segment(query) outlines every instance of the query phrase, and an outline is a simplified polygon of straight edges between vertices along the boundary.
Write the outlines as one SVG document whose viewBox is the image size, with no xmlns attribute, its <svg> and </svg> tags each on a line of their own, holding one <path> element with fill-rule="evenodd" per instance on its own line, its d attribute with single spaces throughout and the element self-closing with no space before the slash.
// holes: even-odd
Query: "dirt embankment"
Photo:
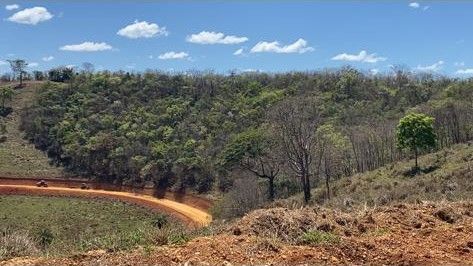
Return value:
<svg viewBox="0 0 473 266">
<path fill-rule="evenodd" d="M 203 197 L 190 194 L 166 191 L 165 189 L 157 189 L 148 187 L 140 188 L 130 186 L 91 181 L 87 179 L 73 178 L 49 178 L 31 177 L 27 178 L 5 177 L 0 177 L 0 185 L 20 185 L 33 186 L 40 180 L 45 180 L 50 187 L 73 188 L 80 188 L 84 182 L 90 189 L 101 190 L 127 192 L 136 194 L 152 196 L 159 199 L 167 199 L 188 205 L 207 212 L 210 208 L 212 204 L 212 201 Z"/>
<path fill-rule="evenodd" d="M 197 238 L 181 246 L 173 246 L 157 247 L 151 251 L 140 249 L 115 253 L 102 251 L 93 251 L 82 255 L 65 258 L 19 258 L 6 262 L 5 265 L 22 265 L 26 264 L 41 265 L 248 265 L 317 265 L 321 264 L 344 265 L 473 265 L 473 202 L 461 202 L 457 203 L 427 203 L 411 205 L 401 205 L 343 213 L 337 211 L 319 208 L 291 210 L 280 208 L 255 211 L 228 227 L 224 232 L 214 236 Z M 300 234 L 312 230 L 322 231 L 340 236 L 338 242 L 305 244 L 299 243 Z"/>
</svg>

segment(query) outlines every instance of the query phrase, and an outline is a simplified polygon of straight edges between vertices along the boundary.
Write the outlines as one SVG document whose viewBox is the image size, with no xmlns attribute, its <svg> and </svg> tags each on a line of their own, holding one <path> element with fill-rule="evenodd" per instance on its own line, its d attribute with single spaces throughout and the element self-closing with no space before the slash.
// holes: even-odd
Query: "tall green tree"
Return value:
<svg viewBox="0 0 473 266">
<path fill-rule="evenodd" d="M 418 113 L 410 113 L 403 117 L 399 122 L 397 129 L 397 144 L 400 149 L 406 149 L 414 153 L 415 157 L 415 169 L 418 169 L 418 156 L 420 151 L 430 148 L 434 147 L 436 143 L 436 137 L 433 126 L 434 118 L 424 114 Z"/>
<path fill-rule="evenodd" d="M 28 65 L 28 63 L 24 60 L 20 59 L 17 59 L 13 60 L 8 60 L 9 63 L 13 73 L 17 76 L 19 77 L 20 85 L 21 88 L 23 84 L 23 76 L 26 72 L 26 70 L 25 70 Z"/>
</svg>

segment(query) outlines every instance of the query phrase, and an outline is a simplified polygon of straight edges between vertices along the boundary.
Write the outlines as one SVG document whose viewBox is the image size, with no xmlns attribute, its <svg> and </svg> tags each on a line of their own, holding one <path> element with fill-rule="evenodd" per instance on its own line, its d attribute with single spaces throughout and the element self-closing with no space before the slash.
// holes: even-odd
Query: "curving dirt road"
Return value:
<svg viewBox="0 0 473 266">
<path fill-rule="evenodd" d="M 50 186 L 46 188 L 44 187 L 37 187 L 33 185 L 24 185 L 0 184 L 0 194 L 9 195 L 28 195 L 51 196 L 79 197 L 86 198 L 101 198 L 124 201 L 125 202 L 142 206 L 157 211 L 164 212 L 175 217 L 190 227 L 202 227 L 207 225 L 212 221 L 212 216 L 205 211 L 189 205 L 164 198 L 160 199 L 153 197 L 153 196 L 121 191 L 114 191 L 91 189 L 85 190 L 78 188 L 54 187 Z"/>
</svg>

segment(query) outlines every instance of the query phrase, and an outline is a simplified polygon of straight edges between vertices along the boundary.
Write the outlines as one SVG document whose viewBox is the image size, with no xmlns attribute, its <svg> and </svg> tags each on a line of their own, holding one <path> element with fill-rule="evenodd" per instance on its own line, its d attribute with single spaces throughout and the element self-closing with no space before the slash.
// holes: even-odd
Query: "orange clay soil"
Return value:
<svg viewBox="0 0 473 266">
<path fill-rule="evenodd" d="M 167 213 L 177 218 L 190 227 L 200 227 L 208 225 L 212 219 L 211 215 L 200 209 L 181 203 L 164 198 L 160 199 L 147 195 L 138 194 L 130 192 L 100 190 L 90 189 L 84 190 L 77 188 L 53 187 L 39 187 L 28 185 L 10 185 L 0 184 L 0 194 L 9 195 L 28 195 L 51 196 L 79 197 L 86 198 L 103 198 L 121 201 L 146 207 L 156 211 Z"/>
<path fill-rule="evenodd" d="M 223 229 L 222 233 L 209 237 L 200 237 L 180 246 L 164 246 L 151 249 L 138 249 L 130 251 L 112 252 L 98 250 L 65 258 L 17 258 L 7 261 L 0 265 L 244 265 L 317 265 L 321 264 L 358 265 L 473 265 L 473 202 L 459 202 L 457 203 L 437 203 L 405 204 L 346 213 L 320 208 L 309 208 L 294 210 L 279 208 L 255 211 Z M 304 244 L 292 235 L 293 230 L 321 230 L 330 232 L 339 236 L 339 241 L 330 243 Z"/>
</svg>

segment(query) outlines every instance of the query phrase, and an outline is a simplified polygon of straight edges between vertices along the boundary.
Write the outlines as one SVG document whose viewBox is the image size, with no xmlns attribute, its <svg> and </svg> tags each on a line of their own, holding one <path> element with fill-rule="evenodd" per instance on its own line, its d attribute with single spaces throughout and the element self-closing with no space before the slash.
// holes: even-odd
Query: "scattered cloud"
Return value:
<svg viewBox="0 0 473 266">
<path fill-rule="evenodd" d="M 416 2 L 411 2 L 410 4 L 409 2 L 409 7 L 413 8 L 414 9 L 418 9 L 422 7 L 422 10 L 425 11 L 429 9 L 431 7 L 427 5 L 426 6 L 422 6 L 420 3 Z"/>
<path fill-rule="evenodd" d="M 385 57 L 378 57 L 375 53 L 369 54 L 364 50 L 363 50 L 358 53 L 360 54 L 349 54 L 345 53 L 339 54 L 331 58 L 333 59 L 331 60 L 342 61 L 360 62 L 367 63 L 376 63 L 380 61 L 384 61 L 388 59 Z"/>
<path fill-rule="evenodd" d="M 460 69 L 455 72 L 457 74 L 464 75 L 468 75 L 473 74 L 473 68 L 469 68 L 465 69 Z"/>
<path fill-rule="evenodd" d="M 22 24 L 35 25 L 41 22 L 43 22 L 51 19 L 54 16 L 50 13 L 49 13 L 47 9 L 43 7 L 34 7 L 32 8 L 28 8 L 15 13 L 7 19 L 9 21 Z"/>
<path fill-rule="evenodd" d="M 149 55 L 148 57 L 149 59 L 153 59 L 155 57 L 153 55 Z"/>
<path fill-rule="evenodd" d="M 454 66 L 461 67 L 461 66 L 465 66 L 465 63 L 463 62 L 454 62 Z"/>
<path fill-rule="evenodd" d="M 245 73 L 251 72 L 249 73 L 256 72 L 263 72 L 262 70 L 250 68 L 245 69 L 241 70 L 243 73 L 247 72 Z"/>
<path fill-rule="evenodd" d="M 186 37 L 186 41 L 188 42 L 200 44 L 237 44 L 242 43 L 248 41 L 248 37 L 242 37 L 231 35 L 224 35 L 226 34 L 219 32 L 215 32 L 203 31 L 199 33 L 190 35 Z"/>
<path fill-rule="evenodd" d="M 72 64 L 68 64 L 70 65 L 66 65 L 66 68 L 72 69 L 76 67 L 76 65 Z"/>
<path fill-rule="evenodd" d="M 277 53 L 299 53 L 301 54 L 307 52 L 314 51 L 314 48 L 309 46 L 307 41 L 301 38 L 291 44 L 282 46 L 278 41 L 269 42 L 263 41 L 264 42 L 259 42 L 249 51 L 252 53 L 268 52 Z"/>
<path fill-rule="evenodd" d="M 376 75 L 380 72 L 379 69 L 375 68 L 374 69 L 370 69 L 370 73 L 373 75 Z"/>
<path fill-rule="evenodd" d="M 28 67 L 32 68 L 40 66 L 39 65 L 39 63 L 35 62 L 30 62 L 29 64 L 28 62 Z"/>
<path fill-rule="evenodd" d="M 237 50 L 232 54 L 235 55 L 242 55 L 244 50 L 245 49 L 241 48 Z"/>
<path fill-rule="evenodd" d="M 136 20 L 133 24 L 128 25 L 117 32 L 118 35 L 129 38 L 133 39 L 142 38 L 149 38 L 163 35 L 166 36 L 170 33 L 166 29 L 166 27 L 161 27 L 157 24 L 153 23 L 149 23 L 145 21 L 141 21 L 141 22 Z"/>
<path fill-rule="evenodd" d="M 43 57 L 42 60 L 46 62 L 51 61 L 55 58 L 52 56 L 45 56 L 47 57 Z"/>
<path fill-rule="evenodd" d="M 91 52 L 104 51 L 113 49 L 113 47 L 104 42 L 99 43 L 91 42 L 84 42 L 80 44 L 66 45 L 59 48 L 59 49 L 64 51 L 85 52 Z"/>
<path fill-rule="evenodd" d="M 159 55 L 159 57 L 158 58 L 162 60 L 179 59 L 184 59 L 189 58 L 189 54 L 185 52 L 178 52 L 170 51 L 172 52 L 167 52 L 163 54 Z"/>
<path fill-rule="evenodd" d="M 420 66 L 420 65 L 416 67 L 416 70 L 426 72 L 436 72 L 442 69 L 443 66 L 445 62 L 441 60 L 431 65 L 425 66 Z"/>
<path fill-rule="evenodd" d="M 12 10 L 15 10 L 20 8 L 20 6 L 16 4 L 9 4 L 11 5 L 7 5 L 6 4 L 5 9 L 10 11 Z"/>
<path fill-rule="evenodd" d="M 5 65 L 9 64 L 5 61 L 1 60 L 0 60 L 0 66 Z"/>
</svg>

